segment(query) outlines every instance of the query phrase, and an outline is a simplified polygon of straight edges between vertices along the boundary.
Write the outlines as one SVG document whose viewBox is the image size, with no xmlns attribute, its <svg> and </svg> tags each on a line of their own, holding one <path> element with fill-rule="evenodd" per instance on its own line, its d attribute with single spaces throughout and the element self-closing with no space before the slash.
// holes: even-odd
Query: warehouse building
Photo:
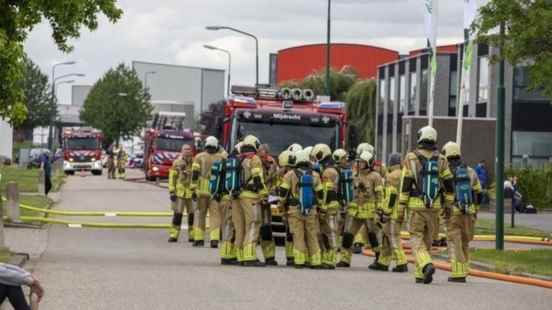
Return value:
<svg viewBox="0 0 552 310">
<path fill-rule="evenodd" d="M 151 95 L 151 101 L 156 111 L 173 112 L 183 112 L 190 116 L 197 115 L 204 111 L 208 110 L 208 106 L 212 103 L 219 101 L 225 97 L 225 70 L 220 70 L 188 66 L 154 63 L 137 61 L 133 61 L 132 66 Z M 186 126 L 192 126 L 193 117 L 189 117 Z"/>
</svg>

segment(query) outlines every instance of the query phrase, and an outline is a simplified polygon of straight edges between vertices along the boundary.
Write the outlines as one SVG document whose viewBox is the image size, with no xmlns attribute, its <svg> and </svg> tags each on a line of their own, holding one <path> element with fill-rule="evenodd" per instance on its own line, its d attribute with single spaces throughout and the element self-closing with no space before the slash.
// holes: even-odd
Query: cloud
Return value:
<svg viewBox="0 0 552 310">
<path fill-rule="evenodd" d="M 215 45 L 232 51 L 233 61 L 232 68 L 233 82 L 237 84 L 251 84 L 255 77 L 255 51 L 253 39 L 228 31 L 206 31 L 205 25 L 228 25 L 256 34 L 260 41 L 260 82 L 268 81 L 268 54 L 291 46 L 324 42 L 326 37 L 327 0 L 165 0 L 161 1 L 139 0 L 120 0 L 119 5 L 125 14 L 117 24 L 112 24 L 102 17 L 97 31 L 92 32 L 83 30 L 79 39 L 73 40 L 75 51 L 67 55 L 58 51 L 51 38 L 51 31 L 47 23 L 43 22 L 32 31 L 25 45 L 25 50 L 42 69 L 49 74 L 53 64 L 60 61 L 77 60 L 79 64 L 57 68 L 59 73 L 78 72 L 86 73 L 86 77 L 77 80 L 77 84 L 93 84 L 105 71 L 121 62 L 129 63 L 133 60 L 211 67 L 226 70 L 226 55 L 203 48 L 204 44 Z M 332 0 L 332 38 L 334 42 L 346 42 L 370 44 L 397 50 L 402 53 L 424 46 L 422 0 Z M 439 43 L 448 43 L 459 41 L 462 36 L 462 0 L 440 0 Z M 70 103 L 70 86 L 62 85 L 58 92 L 61 103 Z"/>
</svg>

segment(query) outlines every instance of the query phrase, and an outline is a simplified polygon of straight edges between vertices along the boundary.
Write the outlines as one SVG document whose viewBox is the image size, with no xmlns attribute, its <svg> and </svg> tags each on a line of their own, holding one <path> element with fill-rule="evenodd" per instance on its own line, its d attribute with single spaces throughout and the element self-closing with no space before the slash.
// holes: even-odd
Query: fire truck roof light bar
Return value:
<svg viewBox="0 0 552 310">
<path fill-rule="evenodd" d="M 320 103 L 319 108 L 322 109 L 333 109 L 331 110 L 338 109 L 342 109 L 345 107 L 345 103 L 344 102 L 334 101 L 332 102 L 324 102 Z"/>
<path fill-rule="evenodd" d="M 238 95 L 232 95 L 228 98 L 231 100 L 237 103 L 243 103 L 247 104 L 256 105 L 256 99 L 252 97 L 248 96 Z"/>
</svg>

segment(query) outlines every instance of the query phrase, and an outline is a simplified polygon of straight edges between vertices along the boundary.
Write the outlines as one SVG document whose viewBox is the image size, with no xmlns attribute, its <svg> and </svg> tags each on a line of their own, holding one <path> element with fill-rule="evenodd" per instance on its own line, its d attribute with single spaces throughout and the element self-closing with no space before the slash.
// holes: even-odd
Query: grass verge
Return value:
<svg viewBox="0 0 552 310">
<path fill-rule="evenodd" d="M 8 182 L 17 182 L 19 191 L 23 193 L 34 193 L 38 192 L 38 183 L 39 169 L 35 168 L 31 169 L 23 168 L 15 166 L 0 166 L 0 174 L 2 175 L 2 179 L 0 182 L 0 191 L 5 192 L 6 188 Z M 60 170 L 53 171 L 52 184 L 53 182 L 52 191 L 54 192 L 58 191 L 65 182 L 65 174 Z"/>
<path fill-rule="evenodd" d="M 551 233 L 537 229 L 521 226 L 516 226 L 515 228 L 511 228 L 508 224 L 505 224 L 505 234 L 508 235 L 526 236 L 541 237 L 550 237 Z M 479 234 L 488 235 L 488 234 L 495 235 L 495 221 L 488 219 L 478 219 L 476 223 L 475 234 Z"/>
<path fill-rule="evenodd" d="M 520 251 L 521 250 L 514 250 L 498 251 L 494 249 L 477 249 L 472 251 L 471 258 L 473 261 L 477 261 L 493 265 L 496 272 L 506 274 L 511 274 L 518 275 L 524 273 L 528 273 L 537 275 L 552 276 L 552 249 L 536 249 Z"/>
<path fill-rule="evenodd" d="M 48 209 L 52 206 L 53 202 L 52 200 L 48 198 L 41 195 L 21 195 L 20 198 L 20 203 L 35 207 Z M 24 216 L 43 216 L 43 212 L 31 211 L 32 210 L 21 209 L 21 215 Z"/>
</svg>

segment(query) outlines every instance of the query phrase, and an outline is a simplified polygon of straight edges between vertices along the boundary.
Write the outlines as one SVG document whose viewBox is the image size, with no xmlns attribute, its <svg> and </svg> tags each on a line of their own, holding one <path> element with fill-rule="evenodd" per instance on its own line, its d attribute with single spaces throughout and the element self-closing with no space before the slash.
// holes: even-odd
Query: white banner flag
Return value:
<svg viewBox="0 0 552 310">
<path fill-rule="evenodd" d="M 424 0 L 424 13 L 425 11 L 424 19 L 425 31 L 426 37 L 430 44 L 432 48 L 436 47 L 437 32 L 438 20 L 438 0 Z"/>
<path fill-rule="evenodd" d="M 464 0 L 464 28 L 468 30 L 471 26 L 477 15 L 478 6 L 477 4 L 477 0 Z"/>
</svg>

